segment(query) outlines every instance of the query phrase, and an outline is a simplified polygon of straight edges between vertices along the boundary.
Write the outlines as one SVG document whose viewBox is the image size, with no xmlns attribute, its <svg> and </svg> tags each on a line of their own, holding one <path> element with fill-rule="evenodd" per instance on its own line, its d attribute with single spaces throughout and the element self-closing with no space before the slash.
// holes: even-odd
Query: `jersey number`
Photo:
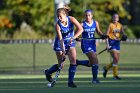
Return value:
<svg viewBox="0 0 140 93">
<path fill-rule="evenodd" d="M 89 32 L 88 34 L 88 38 L 93 38 L 94 34 L 94 32 Z"/>
</svg>

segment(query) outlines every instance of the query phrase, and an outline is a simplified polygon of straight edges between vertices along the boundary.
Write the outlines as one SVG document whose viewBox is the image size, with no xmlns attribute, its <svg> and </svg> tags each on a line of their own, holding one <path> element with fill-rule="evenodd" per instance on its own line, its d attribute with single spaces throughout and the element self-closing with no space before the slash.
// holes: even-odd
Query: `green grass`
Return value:
<svg viewBox="0 0 140 93">
<path fill-rule="evenodd" d="M 98 56 L 100 64 L 99 67 L 99 78 L 101 82 L 100 84 L 92 84 L 91 81 L 92 76 L 91 73 L 91 68 L 80 66 L 77 67 L 77 71 L 75 77 L 75 83 L 77 84 L 78 88 L 73 89 L 67 87 L 68 68 L 69 64 L 68 60 L 66 61 L 64 69 L 61 71 L 60 76 L 57 83 L 55 87 L 51 88 L 47 88 L 47 81 L 46 81 L 42 71 L 57 62 L 55 54 L 52 48 L 52 45 L 48 44 L 36 44 L 36 48 L 35 63 L 36 66 L 35 71 L 39 73 L 32 73 L 33 67 L 33 45 L 31 44 L 1 44 L 0 47 L 0 73 L 1 71 L 0 78 L 0 93 L 139 93 L 140 85 L 140 54 L 140 45 L 138 44 L 122 44 L 121 48 L 121 56 L 119 64 L 120 66 L 119 74 L 123 79 L 119 81 L 116 81 L 112 79 L 112 71 L 111 69 L 108 73 L 108 77 L 106 79 L 102 78 L 102 67 L 106 64 L 110 62 L 110 55 L 106 52 L 105 52 Z M 84 55 L 83 55 L 79 45 L 78 47 L 77 45 L 77 58 L 83 60 L 81 59 L 86 59 L 88 58 Z M 100 44 L 97 48 L 98 52 L 105 48 L 105 44 Z M 26 72 L 26 74 L 20 74 L 20 72 Z M 13 74 L 13 72 L 17 72 L 17 74 Z"/>
<path fill-rule="evenodd" d="M 139 93 L 140 83 L 140 75 L 139 71 L 135 72 L 131 71 L 128 73 L 127 71 L 125 72 L 121 72 L 121 76 L 123 79 L 117 81 L 112 79 L 112 75 L 110 74 L 109 73 L 108 78 L 104 79 L 101 74 L 99 74 L 99 78 L 101 82 L 100 84 L 92 84 L 91 81 L 91 76 L 88 71 L 85 76 L 81 71 L 81 73 L 77 73 L 75 77 L 75 83 L 77 84 L 78 88 L 73 89 L 67 87 L 67 75 L 66 73 L 61 75 L 60 76 L 56 84 L 53 88 L 48 88 L 47 86 L 47 82 L 44 75 L 7 75 L 0 75 L 0 93 L 82 93 L 80 92 L 85 93 Z"/>
<path fill-rule="evenodd" d="M 21 71 L 32 71 L 33 69 L 34 64 L 33 63 L 33 44 L 1 44 L 0 47 L 0 71 Z M 140 59 L 139 60 L 140 54 L 140 45 L 138 44 L 122 44 L 121 49 L 121 55 L 119 63 L 120 67 L 120 69 L 127 69 L 132 70 L 139 69 L 140 67 L 139 63 Z M 56 56 L 51 44 L 36 44 L 35 50 L 35 67 L 36 71 L 40 71 L 49 67 L 53 64 L 58 62 L 57 61 Z M 100 55 L 98 55 L 98 56 L 100 67 L 99 69 L 102 69 L 102 66 L 110 62 L 110 57 L 109 53 L 105 52 Z M 77 57 L 79 60 L 86 59 L 88 58 L 82 53 L 82 52 L 80 48 L 81 47 L 77 45 Z M 97 52 L 98 52 L 105 48 L 105 44 L 99 44 L 99 46 L 97 48 Z M 65 67 L 69 66 L 69 62 L 70 61 L 66 60 Z"/>
</svg>

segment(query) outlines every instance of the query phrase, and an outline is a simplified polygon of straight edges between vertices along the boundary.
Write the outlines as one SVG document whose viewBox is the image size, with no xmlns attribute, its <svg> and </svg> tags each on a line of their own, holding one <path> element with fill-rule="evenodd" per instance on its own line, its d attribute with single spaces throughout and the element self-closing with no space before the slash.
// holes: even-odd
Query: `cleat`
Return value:
<svg viewBox="0 0 140 93">
<path fill-rule="evenodd" d="M 98 79 L 97 80 L 93 80 L 92 83 L 95 84 L 99 84 L 100 82 Z"/>
<path fill-rule="evenodd" d="M 114 76 L 113 79 L 116 80 L 121 80 L 121 78 L 117 76 Z"/>
<path fill-rule="evenodd" d="M 72 83 L 68 83 L 68 87 L 74 88 L 78 88 L 77 87 L 72 81 Z"/>
<path fill-rule="evenodd" d="M 107 75 L 107 71 L 105 65 L 103 68 L 103 76 L 105 79 Z"/>
<path fill-rule="evenodd" d="M 44 72 L 46 76 L 46 80 L 48 80 L 50 82 L 54 81 L 53 80 L 51 76 L 52 75 L 48 73 L 48 69 L 44 71 Z"/>
</svg>

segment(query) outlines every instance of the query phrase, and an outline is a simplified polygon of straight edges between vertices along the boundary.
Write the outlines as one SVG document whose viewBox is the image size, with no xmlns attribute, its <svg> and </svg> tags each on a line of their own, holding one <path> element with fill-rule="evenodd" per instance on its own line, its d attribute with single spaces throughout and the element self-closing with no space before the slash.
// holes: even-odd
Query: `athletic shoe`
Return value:
<svg viewBox="0 0 140 93">
<path fill-rule="evenodd" d="M 121 78 L 117 76 L 114 76 L 113 79 L 116 80 L 121 80 Z"/>
<path fill-rule="evenodd" d="M 68 83 L 68 87 L 74 88 L 78 88 L 77 87 L 72 81 L 72 83 Z"/>
<path fill-rule="evenodd" d="M 101 82 L 97 79 L 98 80 L 93 80 L 92 82 L 93 84 L 97 84 Z"/>
<path fill-rule="evenodd" d="M 44 71 L 46 76 L 46 78 L 49 82 L 53 82 L 51 81 L 53 80 L 51 74 L 48 73 L 48 69 Z"/>
<path fill-rule="evenodd" d="M 107 71 L 105 65 L 103 68 L 103 76 L 105 79 L 107 75 Z"/>
</svg>

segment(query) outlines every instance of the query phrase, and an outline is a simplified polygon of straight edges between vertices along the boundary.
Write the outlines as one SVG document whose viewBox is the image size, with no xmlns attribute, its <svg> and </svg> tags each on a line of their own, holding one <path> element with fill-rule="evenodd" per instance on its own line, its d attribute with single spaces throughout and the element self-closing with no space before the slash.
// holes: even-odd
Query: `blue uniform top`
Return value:
<svg viewBox="0 0 140 93">
<path fill-rule="evenodd" d="M 65 39 L 69 39 L 74 36 L 74 26 L 72 22 L 71 23 L 70 18 L 71 17 L 67 16 L 67 25 L 65 26 L 58 20 L 57 22 L 60 27 L 61 32 L 63 40 L 64 39 L 65 41 Z"/>
<path fill-rule="evenodd" d="M 75 47 L 75 44 L 74 39 L 71 44 L 72 45 L 69 45 L 70 41 L 70 40 L 74 35 L 74 25 L 71 21 L 69 16 L 67 16 L 67 25 L 65 26 L 58 20 L 57 22 L 60 28 L 60 29 L 62 36 L 62 37 L 64 41 L 65 48 L 66 50 L 70 47 Z M 62 51 L 61 46 L 60 48 L 60 43 L 58 37 L 56 36 L 54 44 L 54 50 L 57 51 Z"/>
<path fill-rule="evenodd" d="M 96 20 L 95 22 L 93 19 L 92 24 L 89 24 L 85 21 L 83 21 L 83 26 L 84 32 L 83 30 L 82 37 L 85 38 L 94 38 L 94 34 L 96 30 Z"/>
<path fill-rule="evenodd" d="M 89 24 L 85 21 L 83 21 L 83 28 L 84 30 L 82 34 L 83 40 L 82 38 L 81 44 L 81 48 L 84 54 L 85 53 L 92 52 L 96 52 L 96 41 L 93 39 L 94 40 L 90 40 L 90 39 L 94 38 L 94 34 L 96 30 L 96 20 L 95 22 L 93 19 L 92 24 Z"/>
</svg>

